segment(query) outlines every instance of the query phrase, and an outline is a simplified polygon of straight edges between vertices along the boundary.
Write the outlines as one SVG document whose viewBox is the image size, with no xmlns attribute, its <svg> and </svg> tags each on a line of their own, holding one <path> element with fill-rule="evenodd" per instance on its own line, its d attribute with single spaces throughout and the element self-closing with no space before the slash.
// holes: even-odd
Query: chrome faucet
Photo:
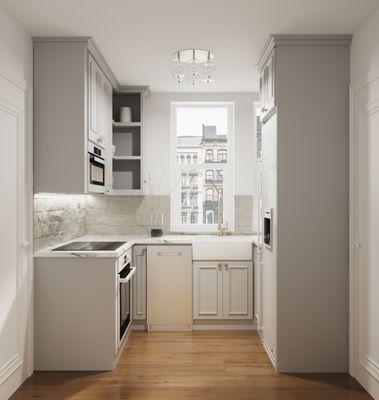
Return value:
<svg viewBox="0 0 379 400">
<path fill-rule="evenodd" d="M 218 236 L 222 236 L 226 234 L 226 229 L 223 222 L 223 201 L 222 190 L 217 190 L 218 198 L 218 227 L 217 232 Z"/>
</svg>

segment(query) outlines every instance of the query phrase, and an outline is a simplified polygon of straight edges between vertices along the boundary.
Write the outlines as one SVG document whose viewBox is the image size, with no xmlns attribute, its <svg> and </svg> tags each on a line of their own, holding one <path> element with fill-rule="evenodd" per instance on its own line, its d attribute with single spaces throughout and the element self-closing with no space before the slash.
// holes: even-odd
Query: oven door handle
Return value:
<svg viewBox="0 0 379 400">
<path fill-rule="evenodd" d="M 90 160 L 90 162 L 94 162 L 102 165 L 105 165 L 105 160 L 101 158 L 96 156 L 92 156 Z"/>
<path fill-rule="evenodd" d="M 125 283 L 129 282 L 129 281 L 135 273 L 136 272 L 136 268 L 134 267 L 132 267 L 129 273 L 126 278 L 120 278 L 119 276 L 118 281 L 120 283 Z"/>
</svg>

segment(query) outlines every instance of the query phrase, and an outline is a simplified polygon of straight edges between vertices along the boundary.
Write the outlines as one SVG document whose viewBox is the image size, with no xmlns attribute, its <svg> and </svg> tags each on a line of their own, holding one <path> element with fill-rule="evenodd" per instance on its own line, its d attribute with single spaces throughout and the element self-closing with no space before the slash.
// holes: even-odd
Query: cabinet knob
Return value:
<svg viewBox="0 0 379 400">
<path fill-rule="evenodd" d="M 225 263 L 224 266 L 227 271 L 228 269 L 228 263 Z"/>
<path fill-rule="evenodd" d="M 221 271 L 222 267 L 222 263 L 219 263 L 218 266 L 218 267 Z"/>
<path fill-rule="evenodd" d="M 267 112 L 268 110 L 266 107 L 262 107 L 261 111 L 263 112 Z"/>
</svg>

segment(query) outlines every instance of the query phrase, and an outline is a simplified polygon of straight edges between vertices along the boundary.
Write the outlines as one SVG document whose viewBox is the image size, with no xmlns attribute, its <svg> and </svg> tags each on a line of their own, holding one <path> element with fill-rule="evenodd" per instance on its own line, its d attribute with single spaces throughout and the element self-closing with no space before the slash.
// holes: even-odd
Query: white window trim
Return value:
<svg viewBox="0 0 379 400">
<path fill-rule="evenodd" d="M 181 197 L 180 187 L 181 171 L 184 169 L 192 170 L 199 169 L 203 170 L 205 177 L 206 169 L 216 169 L 223 171 L 224 193 L 224 221 L 228 227 L 228 231 L 233 232 L 235 227 L 234 224 L 234 198 L 235 194 L 234 177 L 234 148 L 235 120 L 234 102 L 204 102 L 200 101 L 192 102 L 186 102 L 176 101 L 171 103 L 170 111 L 171 115 L 170 150 L 170 181 L 171 185 L 170 196 L 170 231 L 175 232 L 192 233 L 196 232 L 203 233 L 213 233 L 217 232 L 218 224 L 207 225 L 201 224 L 182 224 L 180 211 Z M 177 147 L 176 134 L 176 113 L 175 111 L 177 107 L 205 107 L 203 106 L 216 107 L 227 107 L 228 111 L 228 132 L 227 147 L 228 163 L 206 163 L 204 159 L 202 164 L 178 164 L 176 151 Z M 227 186 L 230 190 L 230 194 L 226 196 L 225 195 L 229 190 L 224 190 Z"/>
</svg>

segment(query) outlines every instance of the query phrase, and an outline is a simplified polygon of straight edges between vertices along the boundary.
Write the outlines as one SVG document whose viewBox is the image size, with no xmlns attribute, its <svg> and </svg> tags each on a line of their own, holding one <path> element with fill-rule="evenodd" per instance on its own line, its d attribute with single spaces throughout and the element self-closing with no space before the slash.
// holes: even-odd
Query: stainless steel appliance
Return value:
<svg viewBox="0 0 379 400">
<path fill-rule="evenodd" d="M 121 343 L 132 322 L 131 309 L 132 311 L 132 299 L 131 280 L 135 273 L 136 268 L 131 266 L 131 256 L 129 252 L 127 252 L 119 258 L 118 288 L 119 310 L 119 321 L 118 325 L 119 343 Z"/>
<path fill-rule="evenodd" d="M 90 142 L 88 144 L 88 192 L 103 193 L 105 192 L 105 150 L 98 146 L 96 146 Z"/>
</svg>

